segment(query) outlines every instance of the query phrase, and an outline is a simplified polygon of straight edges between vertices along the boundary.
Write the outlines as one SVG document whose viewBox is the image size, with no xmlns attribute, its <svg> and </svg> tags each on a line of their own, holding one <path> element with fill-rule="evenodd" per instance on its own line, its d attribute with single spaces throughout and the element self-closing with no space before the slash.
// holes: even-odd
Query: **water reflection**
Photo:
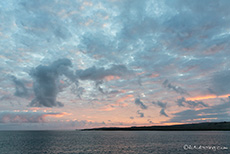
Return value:
<svg viewBox="0 0 230 154">
<path fill-rule="evenodd" d="M 203 151 L 195 150 L 186 150 L 182 147 L 186 144 L 189 145 L 203 145 L 212 146 L 217 145 L 226 146 L 230 148 L 230 133 L 228 132 L 217 131 L 213 132 L 201 131 L 140 131 L 118 131 L 114 132 L 96 131 L 89 132 L 73 131 L 4 131 L 0 132 L 0 144 L 1 154 L 6 154 L 10 153 L 14 154 L 21 153 L 19 154 L 46 153 L 114 153 L 211 153 L 215 151 L 207 150 Z M 230 149 L 226 150 L 219 150 L 218 153 L 230 153 Z"/>
</svg>

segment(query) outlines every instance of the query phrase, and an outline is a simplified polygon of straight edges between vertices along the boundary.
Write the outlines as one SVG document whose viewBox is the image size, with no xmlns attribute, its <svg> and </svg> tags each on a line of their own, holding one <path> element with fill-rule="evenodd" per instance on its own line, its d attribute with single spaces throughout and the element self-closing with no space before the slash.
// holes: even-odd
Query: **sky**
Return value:
<svg viewBox="0 0 230 154">
<path fill-rule="evenodd" d="M 77 129 L 98 127 L 166 125 L 205 122 L 230 121 L 230 60 L 230 48 L 230 1 L 226 0 L 219 1 L 213 0 L 173 0 L 169 1 L 164 0 L 66 0 L 9 0 L 0 2 L 0 130 L 32 130 Z"/>
</svg>

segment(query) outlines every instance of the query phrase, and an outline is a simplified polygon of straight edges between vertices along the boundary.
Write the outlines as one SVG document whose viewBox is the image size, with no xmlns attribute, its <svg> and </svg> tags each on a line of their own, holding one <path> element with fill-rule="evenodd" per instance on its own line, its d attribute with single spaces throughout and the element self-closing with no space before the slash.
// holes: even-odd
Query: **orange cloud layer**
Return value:
<svg viewBox="0 0 230 154">
<path fill-rule="evenodd" d="M 115 108 L 110 106 L 111 105 L 103 107 L 100 109 L 98 110 L 100 111 L 110 111 L 115 110 Z"/>
<path fill-rule="evenodd" d="M 65 115 L 72 115 L 69 113 L 64 112 L 62 113 L 58 113 L 48 114 L 44 114 L 43 117 L 51 116 L 54 117 L 63 117 Z"/>
<path fill-rule="evenodd" d="M 150 78 L 154 78 L 159 76 L 159 74 L 151 74 Z"/>
<path fill-rule="evenodd" d="M 119 76 L 115 76 L 109 75 L 111 76 L 106 76 L 105 79 L 106 81 L 117 80 L 121 78 Z"/>
<path fill-rule="evenodd" d="M 116 103 L 122 103 L 127 100 L 134 100 L 134 96 L 130 94 L 128 95 L 127 95 L 117 100 Z"/>
<path fill-rule="evenodd" d="M 186 124 L 182 122 L 180 123 L 164 123 L 159 125 L 166 126 L 175 125 L 179 125 Z"/>
<path fill-rule="evenodd" d="M 226 98 L 230 96 L 230 94 L 225 94 L 227 95 L 219 95 L 221 96 L 211 95 L 199 96 L 186 98 L 186 100 L 192 101 L 199 100 L 211 99 L 218 98 Z"/>
</svg>

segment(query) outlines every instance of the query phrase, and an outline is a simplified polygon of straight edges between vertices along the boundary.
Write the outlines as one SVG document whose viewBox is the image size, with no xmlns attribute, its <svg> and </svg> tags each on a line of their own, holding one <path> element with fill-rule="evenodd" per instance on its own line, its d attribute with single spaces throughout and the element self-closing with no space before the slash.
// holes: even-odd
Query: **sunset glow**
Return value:
<svg viewBox="0 0 230 154">
<path fill-rule="evenodd" d="M 227 95 L 219 95 L 221 96 L 213 95 L 209 95 L 201 96 L 193 97 L 189 97 L 186 99 L 192 101 L 201 100 L 209 99 L 222 98 L 228 98 L 230 95 L 230 94 L 225 94 Z"/>
<path fill-rule="evenodd" d="M 191 1 L 175 0 L 171 1 L 159 0 L 109 0 L 105 1 L 91 0 L 72 0 L 68 1 L 48 0 L 1 0 L 0 5 L 0 115 L 0 130 L 27 130 L 75 129 L 99 127 L 170 125 L 203 122 L 215 122 L 230 121 L 230 60 L 229 48 L 230 32 L 229 28 L 230 18 L 230 1 Z"/>
</svg>

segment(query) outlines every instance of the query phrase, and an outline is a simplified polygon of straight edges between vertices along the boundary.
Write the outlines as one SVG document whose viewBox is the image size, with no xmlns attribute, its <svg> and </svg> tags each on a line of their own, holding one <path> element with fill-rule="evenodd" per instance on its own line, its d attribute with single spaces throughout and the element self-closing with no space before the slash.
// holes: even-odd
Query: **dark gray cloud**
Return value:
<svg viewBox="0 0 230 154">
<path fill-rule="evenodd" d="M 160 101 L 156 101 L 158 102 L 152 102 L 152 104 L 156 105 L 164 109 L 166 109 L 167 103 L 164 103 Z"/>
<path fill-rule="evenodd" d="M 76 72 L 73 71 L 68 68 L 72 66 L 72 62 L 69 59 L 65 58 L 64 59 L 60 59 L 47 66 L 40 65 L 34 69 L 30 72 L 31 77 L 34 79 L 34 92 L 36 97 L 30 104 L 30 106 L 40 106 L 38 107 L 44 106 L 49 107 L 58 106 L 62 106 L 64 105 L 60 102 L 56 101 L 56 98 L 59 91 L 57 84 L 58 83 L 57 81 L 59 76 L 63 75 L 69 79 L 71 83 L 75 83 L 75 88 L 70 89 L 74 93 L 81 99 L 81 95 L 83 94 L 85 88 L 79 87 L 79 81 L 77 80 L 91 80 L 95 82 L 95 85 L 99 92 L 105 94 L 103 87 L 102 89 L 103 80 L 105 77 L 110 76 L 117 76 L 119 77 L 128 75 L 132 73 L 132 72 L 123 65 L 112 65 L 110 68 L 106 69 L 103 67 L 98 68 L 94 67 L 88 68 L 84 70 L 76 70 Z"/>
<path fill-rule="evenodd" d="M 186 106 L 191 108 L 200 107 L 208 107 L 208 105 L 201 101 L 189 101 L 188 99 L 188 101 L 183 97 L 179 99 L 176 101 L 176 102 L 178 106 L 182 107 L 183 105 L 183 107 Z"/>
<path fill-rule="evenodd" d="M 179 112 L 174 114 L 174 117 L 169 120 L 169 122 L 196 122 L 211 121 L 229 121 L 229 115 L 230 103 L 229 101 L 227 102 L 222 102 L 221 104 L 215 105 L 211 107 L 205 109 L 197 110 L 187 110 Z"/>
<path fill-rule="evenodd" d="M 168 117 L 168 116 L 165 111 L 166 110 L 162 108 L 160 112 L 160 115 L 164 115 L 162 116 Z"/>
<path fill-rule="evenodd" d="M 148 119 L 147 121 L 151 124 L 153 124 L 152 120 Z"/>
<path fill-rule="evenodd" d="M 170 81 L 166 80 L 163 82 L 163 85 L 164 87 L 174 91 L 177 93 L 181 94 L 182 96 L 184 94 L 189 95 L 186 90 L 185 90 L 178 86 L 175 86 L 168 82 Z"/>
<path fill-rule="evenodd" d="M 75 75 L 70 74 L 70 77 L 76 78 L 80 80 L 90 80 L 95 82 L 96 89 L 103 94 L 106 94 L 105 90 L 102 87 L 105 78 L 111 76 L 122 77 L 131 75 L 133 72 L 130 70 L 124 65 L 115 65 L 115 64 L 108 68 L 100 67 L 98 68 L 94 66 L 86 69 L 84 70 L 76 70 L 76 71 Z"/>
<path fill-rule="evenodd" d="M 147 109 L 148 107 L 139 99 L 141 98 L 136 98 L 135 100 L 135 104 L 139 106 L 140 106 L 141 109 Z"/>
<path fill-rule="evenodd" d="M 144 117 L 144 113 L 140 112 L 140 110 L 138 110 L 137 113 L 141 119 L 142 118 Z"/>
<path fill-rule="evenodd" d="M 115 65 L 115 64 L 111 66 L 111 67 L 107 69 L 103 67 L 100 67 L 98 68 L 94 66 L 86 69 L 84 70 L 76 70 L 76 74 L 79 79 L 81 80 L 85 80 L 100 81 L 104 79 L 105 77 L 110 76 L 116 76 L 120 77 L 122 76 L 129 75 L 131 72 L 126 66 L 122 65 Z"/>
<path fill-rule="evenodd" d="M 12 81 L 14 82 L 16 91 L 15 92 L 15 96 L 22 97 L 24 97 L 28 95 L 28 91 L 26 87 L 23 82 L 18 79 L 14 76 L 11 76 Z"/>
<path fill-rule="evenodd" d="M 66 75 L 64 70 L 71 66 L 72 66 L 71 60 L 63 58 L 65 59 L 60 59 L 47 66 L 41 65 L 40 65 L 34 69 L 30 72 L 31 77 L 34 79 L 33 87 L 35 95 L 35 99 L 30 103 L 30 106 L 36 106 L 40 107 L 44 106 L 46 107 L 63 106 L 63 104 L 57 101 L 56 100 L 56 99 L 58 92 L 57 84 L 56 83 L 59 76 L 59 75 L 63 74 Z"/>
<path fill-rule="evenodd" d="M 166 117 L 168 117 L 168 116 L 165 111 L 166 107 L 167 107 L 167 103 L 164 103 L 160 101 L 156 101 L 158 102 L 152 102 L 152 105 L 153 103 L 156 107 L 157 106 L 161 108 L 160 115 L 162 115 Z"/>
</svg>

